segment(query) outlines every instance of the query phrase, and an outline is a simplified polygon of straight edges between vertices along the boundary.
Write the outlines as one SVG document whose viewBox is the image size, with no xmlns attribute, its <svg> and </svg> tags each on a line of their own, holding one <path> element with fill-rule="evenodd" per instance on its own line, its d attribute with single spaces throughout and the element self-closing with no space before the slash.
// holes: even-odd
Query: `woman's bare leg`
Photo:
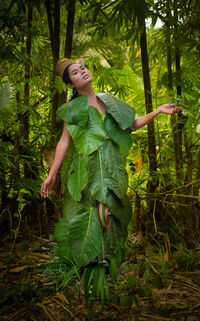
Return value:
<svg viewBox="0 0 200 321">
<path fill-rule="evenodd" d="M 104 205 L 104 218 L 102 217 L 103 215 L 102 216 L 103 212 L 103 207 L 102 203 L 99 203 L 99 214 L 101 222 L 106 229 L 107 225 L 107 218 L 109 214 L 112 214 L 108 211 L 110 210 Z M 102 222 L 103 220 L 103 224 Z"/>
</svg>

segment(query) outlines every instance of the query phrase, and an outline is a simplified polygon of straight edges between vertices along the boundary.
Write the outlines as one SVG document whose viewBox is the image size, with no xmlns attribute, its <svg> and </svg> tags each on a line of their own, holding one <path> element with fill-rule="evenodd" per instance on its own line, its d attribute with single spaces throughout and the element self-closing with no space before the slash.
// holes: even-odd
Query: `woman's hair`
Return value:
<svg viewBox="0 0 200 321">
<path fill-rule="evenodd" d="M 69 66 L 70 66 L 74 63 L 72 63 L 68 65 L 65 69 L 63 73 L 63 74 L 62 78 L 64 83 L 66 84 L 70 83 L 68 84 L 72 84 L 72 83 L 69 73 Z M 73 94 L 70 100 L 70 101 L 78 97 L 78 95 L 79 97 L 78 92 L 76 88 L 73 88 Z"/>
<path fill-rule="evenodd" d="M 70 63 L 72 64 L 67 65 L 65 69 L 64 70 L 62 77 L 64 83 L 67 84 L 69 83 L 72 84 L 71 77 L 70 79 L 68 68 L 69 70 L 69 66 L 70 66 L 74 63 Z"/>
<path fill-rule="evenodd" d="M 76 88 L 73 88 L 73 94 L 70 100 L 70 101 L 78 97 L 79 96 L 78 92 Z"/>
</svg>

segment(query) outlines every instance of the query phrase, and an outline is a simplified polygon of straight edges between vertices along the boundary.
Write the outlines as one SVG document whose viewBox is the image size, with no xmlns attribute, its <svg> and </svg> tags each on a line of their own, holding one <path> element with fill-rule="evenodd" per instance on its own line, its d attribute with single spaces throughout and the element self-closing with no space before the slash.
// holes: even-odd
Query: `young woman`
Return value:
<svg viewBox="0 0 200 321">
<path fill-rule="evenodd" d="M 83 65 L 78 63 L 74 63 L 66 58 L 61 58 L 57 63 L 57 67 L 56 69 L 58 73 L 63 79 L 67 86 L 76 90 L 77 96 L 84 95 L 88 95 L 88 104 L 95 107 L 102 115 L 106 113 L 106 107 L 104 103 L 95 93 L 92 88 L 92 76 L 89 70 Z M 54 160 L 47 178 L 45 180 L 42 185 L 41 190 L 41 194 L 44 198 L 48 197 L 51 192 L 55 182 L 56 176 L 60 167 L 65 154 L 66 154 L 70 140 L 70 136 L 66 126 L 66 122 L 64 120 L 63 128 L 63 132 L 61 137 L 57 145 Z M 135 131 L 151 122 L 155 117 L 161 113 L 168 114 L 178 113 L 181 109 L 181 107 L 176 107 L 175 108 L 176 104 L 164 104 L 154 111 L 144 116 L 138 118 L 134 120 L 133 125 L 133 130 Z"/>
<path fill-rule="evenodd" d="M 78 213 L 80 218 L 85 215 L 89 216 L 92 208 L 96 208 L 96 220 L 94 226 L 98 225 L 97 221 L 100 215 L 101 222 L 104 227 L 104 238 L 106 257 L 110 258 L 117 253 L 115 247 L 118 241 L 118 249 L 124 245 L 119 240 L 114 241 L 110 239 L 110 235 L 111 231 L 119 231 L 115 234 L 121 235 L 123 241 L 126 236 L 126 230 L 131 214 L 131 205 L 126 194 L 127 188 L 127 175 L 124 168 L 124 160 L 131 145 L 130 133 L 146 125 L 161 113 L 170 114 L 179 112 L 182 109 L 174 104 L 165 104 L 161 106 L 156 110 L 142 117 L 135 119 L 135 113 L 133 108 L 112 95 L 108 94 L 96 94 L 92 87 L 92 75 L 88 69 L 82 64 L 64 58 L 57 61 L 56 68 L 57 72 L 66 84 L 75 91 L 75 98 L 68 103 L 60 107 L 58 111 L 58 116 L 64 120 L 62 135 L 57 145 L 54 160 L 49 172 L 48 176 L 43 183 L 41 189 L 41 196 L 45 198 L 49 196 L 54 185 L 57 174 L 70 145 L 73 144 L 73 155 L 70 160 L 71 164 L 68 168 L 67 198 L 69 215 L 65 215 L 67 222 Z M 77 202 L 78 206 L 73 207 L 73 200 Z"/>
</svg>

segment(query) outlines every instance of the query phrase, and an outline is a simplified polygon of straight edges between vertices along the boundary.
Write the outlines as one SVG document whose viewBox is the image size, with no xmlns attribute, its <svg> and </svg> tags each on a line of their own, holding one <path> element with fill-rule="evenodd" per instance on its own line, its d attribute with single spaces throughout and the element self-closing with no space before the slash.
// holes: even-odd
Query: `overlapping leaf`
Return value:
<svg viewBox="0 0 200 321">
<path fill-rule="evenodd" d="M 135 117 L 135 112 L 133 108 L 131 106 L 112 95 L 105 93 L 101 94 L 98 94 L 98 97 L 105 103 L 106 107 L 106 111 L 114 118 L 121 128 L 122 129 L 132 128 Z"/>
<path fill-rule="evenodd" d="M 79 211 L 83 209 L 83 205 L 82 202 L 78 202 L 78 201 L 74 199 L 68 191 L 66 188 L 65 193 L 64 204 L 63 211 L 63 215 L 65 219 L 69 222 Z"/>
<path fill-rule="evenodd" d="M 65 190 L 64 205 L 63 211 L 63 215 L 68 222 L 78 213 L 85 210 L 89 210 L 89 208 L 94 206 L 96 203 L 96 201 L 92 197 L 90 192 L 88 188 L 86 187 L 82 193 L 83 195 L 80 202 L 74 199 L 68 191 L 67 189 Z"/>
<path fill-rule="evenodd" d="M 121 147 L 125 148 L 127 150 L 127 154 L 129 149 L 130 148 L 132 143 L 129 130 L 127 131 L 122 130 L 119 126 L 117 122 L 115 120 L 111 115 L 107 113 L 105 118 L 104 123 L 106 129 L 109 135 L 113 140 L 115 142 Z"/>
<path fill-rule="evenodd" d="M 82 191 L 86 185 L 88 181 L 88 176 L 87 161 L 87 157 L 83 157 L 83 155 L 79 153 L 77 153 L 76 157 L 73 161 L 71 165 L 69 170 L 68 187 L 69 192 L 73 197 L 75 200 L 80 201 L 82 196 Z"/>
<path fill-rule="evenodd" d="M 69 124 L 75 124 L 80 126 L 84 126 L 87 124 L 88 118 L 88 96 L 86 95 L 82 95 L 71 101 L 62 105 L 57 111 L 57 116 L 62 119 L 64 120 Z"/>
<path fill-rule="evenodd" d="M 114 185 L 116 185 L 115 190 L 117 189 L 117 194 L 119 198 L 123 198 L 124 194 L 126 194 L 128 186 L 128 181 L 126 171 L 125 173 L 124 163 L 119 147 L 110 139 L 106 139 L 103 144 L 102 146 L 102 150 L 103 160 L 105 167 L 111 174 L 115 182 Z"/>
<path fill-rule="evenodd" d="M 68 179 L 68 174 L 69 168 L 75 156 L 75 150 L 74 145 L 72 140 L 70 140 L 70 143 L 66 154 L 63 160 L 61 168 L 61 181 L 64 187 L 66 187 Z"/>
<path fill-rule="evenodd" d="M 64 217 L 56 224 L 56 226 L 54 234 L 55 241 L 59 243 L 64 243 L 66 242 L 68 238 L 69 228 L 69 224 Z"/>
<path fill-rule="evenodd" d="M 111 187 L 114 183 L 114 181 L 111 174 L 106 170 L 104 163 L 104 158 L 102 152 L 102 150 L 98 150 L 92 154 L 89 159 L 88 164 L 89 174 L 89 178 L 88 183 L 90 191 L 93 197 L 99 201 L 105 204 L 106 198 L 106 194 L 110 185 Z"/>
<path fill-rule="evenodd" d="M 77 215 L 70 221 L 69 242 L 74 259 L 75 263 L 79 266 L 83 266 L 89 264 L 94 258 L 100 254 L 101 250 L 101 226 L 99 217 L 97 209 L 91 207 L 90 210 Z"/>
<path fill-rule="evenodd" d="M 88 110 L 88 121 L 87 125 L 83 127 L 74 125 L 67 124 L 67 127 L 76 147 L 79 152 L 85 155 L 89 155 L 100 147 L 106 135 L 106 130 L 105 130 L 101 115 L 95 107 L 89 105 Z"/>
<path fill-rule="evenodd" d="M 58 222 L 57 222 L 55 230 L 54 235 L 55 240 L 58 244 L 57 254 L 62 261 L 71 265 L 73 261 L 73 257 L 71 253 L 71 251 L 68 240 L 69 230 L 69 224 L 64 217 Z"/>
</svg>

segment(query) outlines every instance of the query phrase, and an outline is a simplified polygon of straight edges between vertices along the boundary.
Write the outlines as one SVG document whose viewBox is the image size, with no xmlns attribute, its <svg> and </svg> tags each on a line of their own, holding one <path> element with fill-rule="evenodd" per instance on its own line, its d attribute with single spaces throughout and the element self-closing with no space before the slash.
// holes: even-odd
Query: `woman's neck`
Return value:
<svg viewBox="0 0 200 321">
<path fill-rule="evenodd" d="M 94 107 L 98 110 L 100 114 L 105 114 L 106 110 L 106 106 L 105 105 L 96 95 L 91 86 L 90 87 L 79 89 L 78 92 L 79 95 L 87 95 L 88 97 L 88 104 Z"/>
<path fill-rule="evenodd" d="M 89 99 L 92 98 L 96 97 L 96 95 L 92 87 L 91 86 L 86 88 L 80 89 L 78 90 L 78 94 L 81 95 L 87 95 Z"/>
</svg>

